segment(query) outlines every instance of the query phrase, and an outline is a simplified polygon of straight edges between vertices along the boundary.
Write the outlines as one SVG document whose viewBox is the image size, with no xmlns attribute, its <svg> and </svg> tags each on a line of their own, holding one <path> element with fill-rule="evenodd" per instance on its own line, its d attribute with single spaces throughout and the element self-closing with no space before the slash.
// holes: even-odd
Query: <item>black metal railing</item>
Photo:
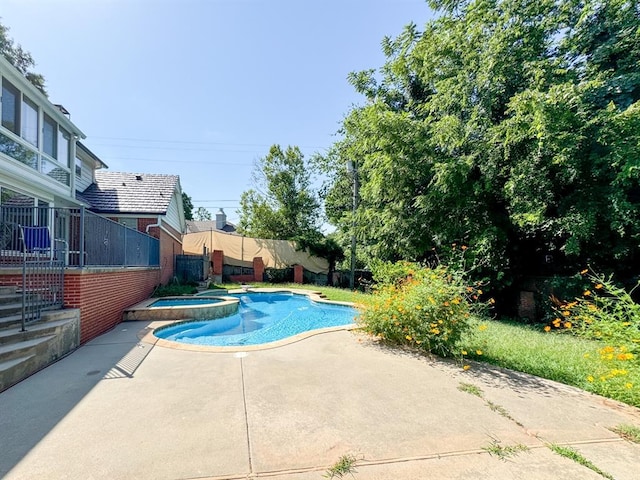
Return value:
<svg viewBox="0 0 640 480">
<path fill-rule="evenodd" d="M 43 227 L 43 235 L 38 236 L 43 240 L 45 235 L 49 236 L 45 244 L 44 240 L 40 245 L 30 243 L 28 237 L 29 229 L 34 227 L 21 227 L 21 239 L 23 244 L 22 281 L 21 289 L 22 299 L 22 330 L 26 330 L 26 324 L 40 320 L 42 311 L 62 308 L 64 301 L 64 271 L 65 265 L 64 260 L 66 253 L 66 242 L 50 239 L 50 233 L 47 228 Z"/>
<path fill-rule="evenodd" d="M 64 257 L 59 259 L 68 267 L 111 266 L 159 266 L 159 243 L 158 239 L 82 208 L 56 208 L 50 207 L 1 205 L 0 210 L 0 266 L 17 266 L 23 262 L 23 241 L 20 235 L 20 227 L 48 227 L 53 241 L 63 242 L 66 246 Z"/>
</svg>

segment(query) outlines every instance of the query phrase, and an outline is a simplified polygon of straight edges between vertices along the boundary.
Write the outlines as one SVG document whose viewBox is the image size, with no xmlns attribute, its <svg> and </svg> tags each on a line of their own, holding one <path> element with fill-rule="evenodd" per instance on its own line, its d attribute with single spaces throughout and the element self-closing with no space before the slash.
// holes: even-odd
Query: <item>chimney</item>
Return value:
<svg viewBox="0 0 640 480">
<path fill-rule="evenodd" d="M 222 208 L 220 208 L 218 212 L 216 214 L 216 229 L 221 230 L 223 230 L 227 223 L 227 218 Z"/>
</svg>

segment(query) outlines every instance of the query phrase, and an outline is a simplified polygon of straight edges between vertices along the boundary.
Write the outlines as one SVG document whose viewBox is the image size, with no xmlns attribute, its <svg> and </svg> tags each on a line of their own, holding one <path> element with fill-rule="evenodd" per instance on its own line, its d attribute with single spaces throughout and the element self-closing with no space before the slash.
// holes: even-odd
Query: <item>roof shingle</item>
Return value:
<svg viewBox="0 0 640 480">
<path fill-rule="evenodd" d="M 95 171 L 95 181 L 80 195 L 90 203 L 90 209 L 98 213 L 149 214 L 166 214 L 173 195 L 180 178 L 176 175 Z"/>
</svg>

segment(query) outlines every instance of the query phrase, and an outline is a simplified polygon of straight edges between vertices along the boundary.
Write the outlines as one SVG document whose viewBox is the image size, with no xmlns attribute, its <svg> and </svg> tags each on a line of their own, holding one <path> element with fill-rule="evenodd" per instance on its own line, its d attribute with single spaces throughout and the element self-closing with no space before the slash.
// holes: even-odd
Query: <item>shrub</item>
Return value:
<svg viewBox="0 0 640 480">
<path fill-rule="evenodd" d="M 360 321 L 364 330 L 386 342 L 407 345 L 445 357 L 458 354 L 461 336 L 470 329 L 468 320 L 480 304 L 476 302 L 482 291 L 478 288 L 467 286 L 462 279 L 462 275 L 443 266 L 432 268 L 406 262 L 401 262 L 394 264 L 377 263 L 373 266 L 374 278 L 378 283 L 370 300 L 362 309 Z"/>
<path fill-rule="evenodd" d="M 632 298 L 633 291 L 639 284 L 629 292 L 616 285 L 611 278 L 593 272 L 587 276 L 593 286 L 584 290 L 581 296 L 569 302 L 561 303 L 557 309 L 557 316 L 543 328 L 547 331 L 558 330 L 568 331 L 581 337 L 600 341 L 601 347 L 594 353 L 585 353 L 585 358 L 593 358 L 593 369 L 586 379 L 590 384 L 590 390 L 603 395 L 630 403 L 637 402 L 637 390 L 640 386 L 640 371 L 638 367 L 640 351 L 640 306 Z M 585 270 L 581 273 L 585 275 L 589 272 Z"/>
<path fill-rule="evenodd" d="M 559 304 L 556 317 L 550 322 L 549 329 L 567 329 L 577 335 L 587 338 L 599 340 L 618 346 L 625 346 L 632 350 L 638 350 L 640 346 L 640 304 L 635 303 L 631 295 L 634 291 L 628 292 L 614 283 L 611 279 L 595 273 L 588 275 L 593 287 L 583 290 L 582 296 L 576 298 L 572 301 Z"/>
</svg>

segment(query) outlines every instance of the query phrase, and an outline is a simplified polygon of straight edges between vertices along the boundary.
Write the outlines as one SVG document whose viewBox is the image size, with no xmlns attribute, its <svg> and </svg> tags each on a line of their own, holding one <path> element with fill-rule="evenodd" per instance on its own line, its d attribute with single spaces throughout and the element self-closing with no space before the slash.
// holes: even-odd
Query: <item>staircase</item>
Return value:
<svg viewBox="0 0 640 480">
<path fill-rule="evenodd" d="M 22 295 L 14 286 L 0 286 L 0 392 L 8 388 L 74 350 L 79 344 L 79 335 L 80 315 L 78 309 L 71 309 L 46 311 L 41 314 L 40 320 L 27 324 L 25 332 L 21 331 L 22 312 Z"/>
</svg>

